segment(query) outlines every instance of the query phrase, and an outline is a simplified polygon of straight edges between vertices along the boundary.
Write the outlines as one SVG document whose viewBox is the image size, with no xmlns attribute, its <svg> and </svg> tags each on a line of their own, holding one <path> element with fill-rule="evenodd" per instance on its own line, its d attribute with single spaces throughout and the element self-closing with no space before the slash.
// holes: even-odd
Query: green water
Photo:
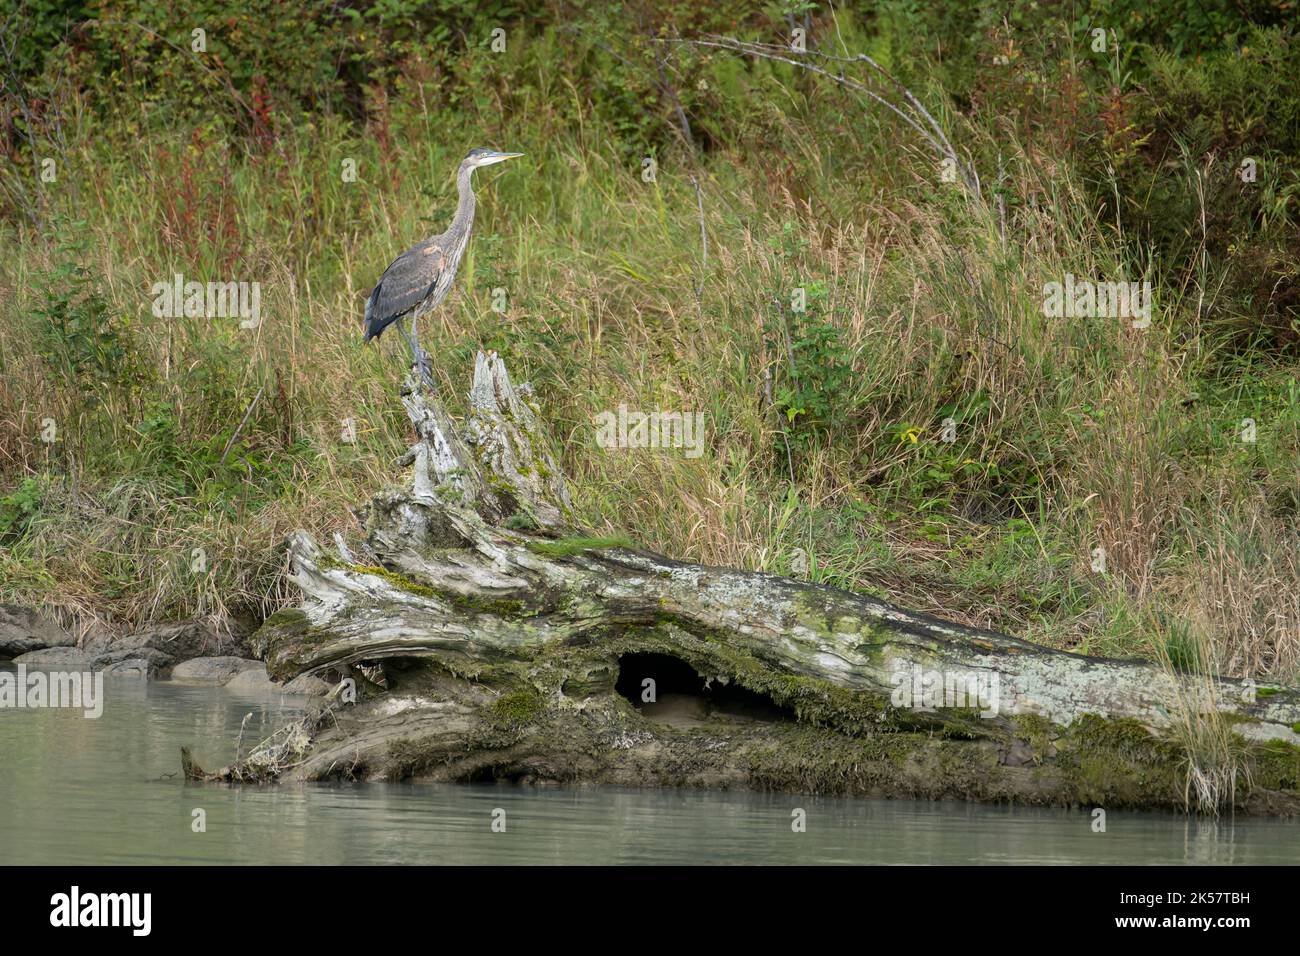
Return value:
<svg viewBox="0 0 1300 956">
<path fill-rule="evenodd" d="M 387 784 L 229 788 L 187 784 L 178 779 L 179 746 L 190 744 L 199 763 L 213 768 L 231 760 L 241 721 L 251 712 L 244 739 L 255 742 L 295 710 L 295 698 L 240 698 L 218 689 L 108 677 L 104 715 L 93 721 L 72 710 L 0 710 L 0 861 L 19 864 L 132 863 L 637 863 L 1300 863 L 1300 822 L 1240 818 L 1215 825 L 1163 814 L 1110 812 L 1105 833 L 1094 833 L 1086 812 L 935 803 L 721 792 Z M 791 832 L 794 809 L 806 811 L 806 832 Z M 192 832 L 193 810 L 206 812 L 206 832 Z M 504 833 L 491 828 L 500 811 L 504 811 Z"/>
</svg>

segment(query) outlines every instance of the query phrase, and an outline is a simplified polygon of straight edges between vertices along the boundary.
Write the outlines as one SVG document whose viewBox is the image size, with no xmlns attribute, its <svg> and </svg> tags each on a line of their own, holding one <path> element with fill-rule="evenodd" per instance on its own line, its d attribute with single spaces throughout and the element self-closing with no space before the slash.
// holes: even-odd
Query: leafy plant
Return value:
<svg viewBox="0 0 1300 956">
<path fill-rule="evenodd" d="M 33 478 L 26 478 L 10 493 L 0 498 L 0 544 L 12 545 L 24 537 L 35 519 L 41 512 L 42 500 L 42 488 L 40 482 Z"/>
<path fill-rule="evenodd" d="M 788 431 L 794 441 L 805 445 L 817 435 L 827 435 L 843 425 L 848 417 L 852 391 L 853 371 L 850 351 L 830 309 L 828 289 L 824 282 L 810 280 L 798 288 L 801 308 L 782 309 L 784 350 L 787 359 L 774 398 L 775 405 L 788 424 Z"/>
</svg>

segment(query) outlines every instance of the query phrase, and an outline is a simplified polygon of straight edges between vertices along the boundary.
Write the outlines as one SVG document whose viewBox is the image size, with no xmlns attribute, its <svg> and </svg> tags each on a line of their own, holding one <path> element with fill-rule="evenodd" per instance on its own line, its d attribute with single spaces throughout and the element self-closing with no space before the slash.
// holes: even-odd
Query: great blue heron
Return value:
<svg viewBox="0 0 1300 956">
<path fill-rule="evenodd" d="M 365 342 L 379 337 L 390 324 L 396 323 L 411 348 L 413 359 L 425 384 L 432 386 L 426 355 L 417 342 L 416 327 L 417 320 L 440 304 L 448 293 L 469 240 L 476 207 L 476 199 L 471 186 L 471 177 L 475 169 L 524 154 L 476 148 L 469 152 L 459 166 L 457 177 L 459 201 L 451 226 L 444 233 L 421 241 L 390 264 L 370 294 L 365 307 Z M 402 321 L 409 315 L 411 319 L 411 332 L 406 331 Z"/>
</svg>

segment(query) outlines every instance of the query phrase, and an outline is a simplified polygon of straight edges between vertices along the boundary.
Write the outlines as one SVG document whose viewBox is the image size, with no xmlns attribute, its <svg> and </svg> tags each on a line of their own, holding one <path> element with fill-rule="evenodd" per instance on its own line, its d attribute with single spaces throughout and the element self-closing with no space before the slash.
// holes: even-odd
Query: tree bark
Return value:
<svg viewBox="0 0 1300 956">
<path fill-rule="evenodd" d="M 1235 800 L 1237 808 L 1290 813 L 1300 806 L 1300 694 L 1288 689 L 1170 671 L 1146 662 L 1085 657 L 946 622 L 859 594 L 765 574 L 685 564 L 636 549 L 624 540 L 590 538 L 575 526 L 567 490 L 529 388 L 515 388 L 498 356 L 478 354 L 467 419 L 458 429 L 439 402 L 408 381 L 403 399 L 419 440 L 403 460 L 414 466 L 413 487 L 380 492 L 368 508 L 366 541 L 330 556 L 302 531 L 288 542 L 294 581 L 305 595 L 300 609 L 275 614 L 256 636 L 272 676 L 285 681 L 305 673 L 331 676 L 360 691 L 356 704 L 339 702 L 306 720 L 293 749 L 197 777 L 231 779 L 356 777 L 464 780 L 492 778 L 661 785 L 766 787 L 846 793 L 1170 808 Z M 645 699 L 645 681 L 675 661 L 695 674 L 699 687 L 673 686 L 676 709 Z M 1188 788 L 1197 779 L 1226 780 L 1223 788 Z"/>
</svg>

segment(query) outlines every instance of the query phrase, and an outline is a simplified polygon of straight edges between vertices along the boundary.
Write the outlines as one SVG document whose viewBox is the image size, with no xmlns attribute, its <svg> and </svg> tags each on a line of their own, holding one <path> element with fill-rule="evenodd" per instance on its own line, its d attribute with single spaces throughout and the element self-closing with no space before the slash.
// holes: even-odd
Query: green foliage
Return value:
<svg viewBox="0 0 1300 956">
<path fill-rule="evenodd" d="M 794 441 L 805 444 L 817 435 L 826 436 L 841 426 L 852 413 L 852 407 L 846 407 L 845 398 L 850 394 L 853 375 L 852 358 L 841 328 L 835 324 L 828 302 L 829 292 L 824 282 L 812 281 L 800 286 L 804 300 L 802 309 L 782 311 L 787 323 L 781 334 L 787 336 L 785 374 L 778 384 L 774 398 L 775 406 L 788 422 L 790 435 Z"/>
<path fill-rule="evenodd" d="M 1141 234 L 1148 235 L 1173 274 L 1193 275 L 1195 283 L 1213 291 L 1217 308 L 1211 322 L 1244 345 L 1296 351 L 1300 344 L 1300 153 L 1300 101 L 1286 77 L 1300 70 L 1300 46 L 1293 37 L 1279 30 L 1255 30 L 1243 39 L 1243 49 L 1217 55 L 1198 65 L 1183 63 L 1166 54 L 1154 55 L 1149 97 L 1138 100 L 1134 120 L 1151 131 L 1142 162 L 1120 166 L 1121 184 L 1134 195 L 1148 194 L 1148 203 L 1124 210 Z M 1246 179 L 1242 164 L 1249 162 L 1252 181 Z M 1201 229 L 1186 229 L 1186 222 L 1202 223 Z"/>
<path fill-rule="evenodd" d="M 1195 673 L 1201 670 L 1204 665 L 1201 656 L 1201 645 L 1184 621 L 1165 621 L 1163 629 L 1164 635 L 1164 655 L 1173 669 L 1187 673 Z"/>
<path fill-rule="evenodd" d="M 0 497 L 0 545 L 11 546 L 19 541 L 26 535 L 34 520 L 41 512 L 43 496 L 41 483 L 36 478 L 24 478 L 12 492 Z"/>
<path fill-rule="evenodd" d="M 56 56 L 63 52 L 62 43 L 87 15 L 85 0 L 5 0 L 0 6 L 0 25 L 13 31 L 12 68 L 17 76 L 24 80 L 39 76 L 52 53 Z"/>
<path fill-rule="evenodd" d="M 136 354 L 129 325 L 121 316 L 113 314 L 107 301 L 100 291 L 98 281 L 83 263 L 87 248 L 84 242 L 62 246 L 57 250 L 58 264 L 35 278 L 39 297 L 32 318 L 36 350 L 49 365 L 52 372 L 88 392 L 104 387 L 133 389 L 146 383 L 146 376 Z M 74 229 L 85 224 L 71 224 Z"/>
</svg>

